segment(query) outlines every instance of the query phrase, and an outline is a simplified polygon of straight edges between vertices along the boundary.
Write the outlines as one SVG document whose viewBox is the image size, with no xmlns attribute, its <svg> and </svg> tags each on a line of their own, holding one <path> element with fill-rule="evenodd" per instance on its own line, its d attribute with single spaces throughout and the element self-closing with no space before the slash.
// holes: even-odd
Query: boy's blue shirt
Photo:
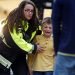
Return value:
<svg viewBox="0 0 75 75">
<path fill-rule="evenodd" d="M 54 4 L 53 5 L 52 18 L 53 30 L 54 44 L 55 51 L 57 54 L 57 50 L 58 51 L 66 53 L 75 54 L 75 0 L 55 0 Z M 60 26 L 61 24 L 61 28 Z"/>
</svg>

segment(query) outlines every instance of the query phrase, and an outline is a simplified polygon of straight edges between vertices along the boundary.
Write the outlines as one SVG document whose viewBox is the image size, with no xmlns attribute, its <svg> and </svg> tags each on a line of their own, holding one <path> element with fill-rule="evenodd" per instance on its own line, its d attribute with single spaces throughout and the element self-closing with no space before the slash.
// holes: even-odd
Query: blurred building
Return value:
<svg viewBox="0 0 75 75">
<path fill-rule="evenodd" d="M 8 15 L 10 11 L 17 7 L 17 5 L 23 0 L 0 0 L 0 20 L 4 18 Z"/>
<path fill-rule="evenodd" d="M 45 17 L 51 17 L 52 7 L 53 0 L 30 0 L 33 1 L 35 3 L 38 9 L 39 20 L 40 19 L 41 20 Z"/>
</svg>

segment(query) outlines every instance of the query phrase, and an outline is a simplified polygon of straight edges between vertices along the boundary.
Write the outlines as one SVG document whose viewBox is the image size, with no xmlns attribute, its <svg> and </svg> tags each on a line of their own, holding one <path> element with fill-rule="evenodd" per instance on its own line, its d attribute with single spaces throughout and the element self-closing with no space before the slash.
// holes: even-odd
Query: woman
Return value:
<svg viewBox="0 0 75 75">
<path fill-rule="evenodd" d="M 36 8 L 33 2 L 31 1 L 22 1 L 18 7 L 9 13 L 8 17 L 7 17 L 6 21 L 4 21 L 6 24 L 3 29 L 3 32 L 5 40 L 7 44 L 10 48 L 11 51 L 12 49 L 11 54 L 13 54 L 13 55 L 15 59 L 12 65 L 11 64 L 11 68 L 13 71 L 14 75 L 28 75 L 29 72 L 28 67 L 26 61 L 26 54 L 29 53 L 35 52 L 35 50 L 40 51 L 42 50 L 42 47 L 41 46 L 37 44 L 31 43 L 33 39 L 37 33 L 39 28 L 39 22 L 37 18 L 36 12 Z"/>
</svg>

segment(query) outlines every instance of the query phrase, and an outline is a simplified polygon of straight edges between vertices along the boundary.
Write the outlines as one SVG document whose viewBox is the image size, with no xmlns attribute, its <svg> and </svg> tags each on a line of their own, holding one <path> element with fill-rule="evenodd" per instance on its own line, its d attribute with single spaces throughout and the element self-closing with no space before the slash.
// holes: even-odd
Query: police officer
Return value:
<svg viewBox="0 0 75 75">
<path fill-rule="evenodd" d="M 32 43 L 32 41 L 35 36 L 38 32 L 39 28 L 39 22 L 37 17 L 35 4 L 31 1 L 25 1 L 27 0 L 23 1 L 22 1 L 18 7 L 9 13 L 9 14 L 6 19 L 3 23 L 5 24 L 3 28 L 3 38 L 1 38 L 3 42 L 1 43 L 4 43 L 0 45 L 2 45 L 1 47 L 1 51 L 3 48 L 3 53 L 0 53 L 2 57 L 6 58 L 6 61 L 7 59 L 10 63 L 9 68 L 10 66 L 13 71 L 14 75 L 28 75 L 29 72 L 28 67 L 26 61 L 26 54 L 29 53 L 34 53 L 36 51 L 40 51 L 44 48 L 42 47 L 38 44 Z M 0 69 L 0 75 L 10 75 L 9 70 L 8 68 L 8 70 L 4 71 L 6 70 L 2 70 L 2 72 Z M 4 67 L 3 63 L 2 64 Z M 5 67 L 7 68 L 6 65 Z M 6 52 L 5 50 L 6 48 Z"/>
</svg>

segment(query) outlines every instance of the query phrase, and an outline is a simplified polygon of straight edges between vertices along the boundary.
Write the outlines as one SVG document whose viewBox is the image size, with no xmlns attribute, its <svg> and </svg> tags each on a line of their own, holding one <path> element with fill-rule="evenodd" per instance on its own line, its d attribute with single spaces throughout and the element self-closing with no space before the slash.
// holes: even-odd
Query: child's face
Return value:
<svg viewBox="0 0 75 75">
<path fill-rule="evenodd" d="M 42 28 L 43 34 L 44 36 L 49 37 L 50 37 L 50 36 L 52 32 L 52 25 L 50 24 L 45 23 Z"/>
</svg>

